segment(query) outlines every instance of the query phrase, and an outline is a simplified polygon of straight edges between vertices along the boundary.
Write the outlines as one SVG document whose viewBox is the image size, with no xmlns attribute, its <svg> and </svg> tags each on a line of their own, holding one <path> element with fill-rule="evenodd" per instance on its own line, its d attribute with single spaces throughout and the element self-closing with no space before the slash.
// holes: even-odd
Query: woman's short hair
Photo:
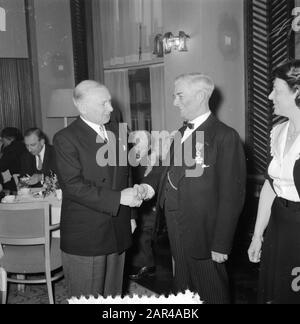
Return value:
<svg viewBox="0 0 300 324">
<path fill-rule="evenodd" d="M 300 60 L 290 60 L 276 67 L 273 72 L 274 79 L 277 78 L 284 80 L 288 85 L 291 91 L 295 92 L 300 89 Z"/>
<path fill-rule="evenodd" d="M 16 140 L 21 141 L 23 138 L 22 134 L 19 129 L 18 129 L 14 127 L 5 127 L 1 132 L 1 138 L 5 138 L 11 140 Z"/>
</svg>

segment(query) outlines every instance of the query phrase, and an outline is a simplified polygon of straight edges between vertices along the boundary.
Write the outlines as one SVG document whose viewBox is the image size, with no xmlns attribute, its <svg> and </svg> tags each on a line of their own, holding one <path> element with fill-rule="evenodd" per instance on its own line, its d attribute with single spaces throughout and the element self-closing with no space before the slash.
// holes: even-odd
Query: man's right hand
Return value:
<svg viewBox="0 0 300 324">
<path fill-rule="evenodd" d="M 137 189 L 135 188 L 126 188 L 128 189 L 124 189 L 121 193 L 121 197 L 120 204 L 125 206 L 134 207 L 140 207 L 143 201 L 139 198 L 139 194 Z"/>
</svg>

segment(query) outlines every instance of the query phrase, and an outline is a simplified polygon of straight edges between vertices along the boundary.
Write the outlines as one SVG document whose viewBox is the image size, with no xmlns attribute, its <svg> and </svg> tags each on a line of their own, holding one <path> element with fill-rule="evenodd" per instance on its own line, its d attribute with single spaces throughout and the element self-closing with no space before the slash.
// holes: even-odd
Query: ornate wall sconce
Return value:
<svg viewBox="0 0 300 324">
<path fill-rule="evenodd" d="M 183 31 L 179 31 L 179 35 L 175 36 L 170 32 L 165 33 L 164 35 L 160 34 L 156 35 L 155 39 L 154 40 L 154 49 L 153 54 L 158 56 L 156 57 L 163 57 L 165 53 L 166 54 L 172 53 L 171 52 L 173 48 L 173 50 L 182 51 L 188 51 L 187 46 L 187 39 L 190 39 L 190 36 L 188 35 Z"/>
</svg>

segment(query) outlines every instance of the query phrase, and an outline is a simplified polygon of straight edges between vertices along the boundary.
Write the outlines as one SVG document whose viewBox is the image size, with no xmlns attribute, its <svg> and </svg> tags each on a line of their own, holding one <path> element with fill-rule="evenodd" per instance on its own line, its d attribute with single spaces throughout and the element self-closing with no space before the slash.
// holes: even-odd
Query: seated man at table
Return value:
<svg viewBox="0 0 300 324">
<path fill-rule="evenodd" d="M 40 129 L 36 128 L 31 128 L 26 131 L 24 135 L 24 142 L 27 149 L 27 152 L 24 153 L 21 160 L 21 177 L 28 177 L 27 184 L 32 187 L 37 187 L 42 186 L 43 181 L 45 176 L 50 176 L 52 172 L 56 174 L 54 150 L 52 146 L 46 143 L 46 136 Z"/>
</svg>

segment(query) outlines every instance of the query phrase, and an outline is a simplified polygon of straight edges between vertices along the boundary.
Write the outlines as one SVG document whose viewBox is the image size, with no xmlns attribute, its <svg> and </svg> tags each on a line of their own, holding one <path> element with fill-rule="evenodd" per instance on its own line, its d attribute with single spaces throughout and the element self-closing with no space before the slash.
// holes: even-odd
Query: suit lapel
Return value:
<svg viewBox="0 0 300 324">
<path fill-rule="evenodd" d="M 196 147 L 197 143 L 203 146 L 202 152 L 204 153 L 204 165 L 205 163 L 205 158 L 207 155 L 208 150 L 211 143 L 211 139 L 213 134 L 215 130 L 214 126 L 217 119 L 211 114 L 207 120 L 194 131 L 190 137 L 186 140 L 182 146 L 183 154 L 183 165 L 179 170 L 180 174 L 178 178 L 178 183 L 184 178 L 186 174 L 186 170 L 191 169 L 195 169 L 196 163 L 191 166 L 185 165 L 184 153 L 189 160 L 191 156 L 194 160 L 196 157 Z M 203 135 L 197 134 L 197 132 L 203 132 Z"/>
<path fill-rule="evenodd" d="M 170 165 L 168 168 L 169 171 L 170 167 L 174 166 L 174 162 L 175 145 L 181 143 L 181 139 L 182 139 L 185 127 L 181 127 L 175 135 L 172 143 L 168 154 L 167 161 L 169 161 Z"/>
<path fill-rule="evenodd" d="M 113 123 L 107 123 L 109 124 L 105 125 L 108 136 L 109 143 L 107 144 L 114 146 L 111 148 L 115 151 L 114 152 L 116 160 L 116 165 L 112 166 L 108 166 L 108 169 L 111 180 L 112 185 L 112 189 L 116 189 L 117 187 L 118 171 L 117 164 L 118 166 L 119 156 L 119 140 L 118 131 L 115 126 L 117 126 Z"/>
<path fill-rule="evenodd" d="M 79 117 L 78 118 L 76 121 L 77 124 L 79 128 L 80 128 L 85 132 L 88 137 L 90 141 L 94 141 L 95 142 L 98 136 L 98 133 L 88 125 Z"/>
<path fill-rule="evenodd" d="M 88 137 L 88 141 L 90 141 L 94 146 L 97 142 L 97 148 L 100 149 L 103 145 L 108 145 L 103 142 L 103 139 L 100 139 L 100 137 L 97 132 L 89 126 L 79 117 L 78 117 L 77 121 L 76 121 L 78 125 L 84 132 Z M 115 177 L 114 173 L 116 172 L 115 170 L 116 168 L 108 165 L 106 168 L 107 170 L 107 174 L 109 177 L 112 184 L 115 185 Z M 105 125 L 109 137 L 115 134 L 115 129 L 112 124 L 113 123 L 108 123 L 110 124 Z M 109 142 L 112 143 L 115 141 L 111 138 L 109 138 Z M 114 135 L 116 139 L 117 139 L 117 135 Z M 113 144 L 107 144 L 111 146 Z M 95 154 L 97 153 L 96 151 Z"/>
<path fill-rule="evenodd" d="M 42 166 L 42 170 L 44 171 L 49 163 L 50 155 L 49 149 L 47 145 L 45 145 L 45 151 L 44 158 Z"/>
<path fill-rule="evenodd" d="M 178 171 L 177 178 L 177 185 L 184 178 L 187 169 L 192 169 L 196 166 L 188 167 L 184 165 L 184 145 L 191 145 L 192 151 L 192 156 L 195 157 L 196 148 L 195 150 L 197 137 L 196 133 L 200 131 L 204 132 L 204 158 L 209 147 L 211 144 L 211 139 L 214 132 L 214 126 L 216 122 L 216 118 L 211 114 L 207 120 L 195 130 L 192 134 L 183 144 L 178 144 L 182 146 L 181 147 L 182 151 L 179 150 L 182 155 L 182 166 L 174 167 L 174 164 L 175 143 L 180 143 L 180 139 L 182 138 L 184 131 L 185 127 L 180 128 L 176 134 L 173 142 L 170 149 L 169 156 L 170 166 L 166 168 L 161 179 L 160 185 L 159 196 L 159 198 L 161 194 L 164 186 L 164 184 L 166 182 L 167 174 L 173 166 L 175 170 L 176 174 Z"/>
</svg>

